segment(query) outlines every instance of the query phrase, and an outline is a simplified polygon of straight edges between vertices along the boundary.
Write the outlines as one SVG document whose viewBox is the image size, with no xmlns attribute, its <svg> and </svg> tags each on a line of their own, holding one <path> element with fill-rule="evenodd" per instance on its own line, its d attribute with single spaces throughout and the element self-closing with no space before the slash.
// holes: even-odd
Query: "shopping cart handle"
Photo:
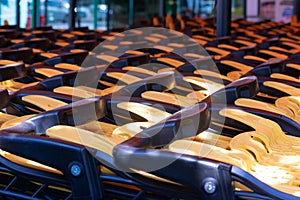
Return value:
<svg viewBox="0 0 300 200">
<path fill-rule="evenodd" d="M 56 37 L 57 33 L 53 30 L 52 31 L 52 27 L 51 29 L 46 29 L 42 30 L 41 28 L 49 28 L 45 26 L 46 27 L 42 26 L 44 27 L 36 27 L 40 29 L 37 30 L 41 30 L 41 32 L 37 32 L 33 34 L 32 34 L 29 36 L 25 37 L 25 39 L 38 38 L 46 38 L 50 40 L 51 41 L 56 41 Z"/>
<path fill-rule="evenodd" d="M 262 77 L 258 77 L 258 82 L 260 90 L 260 92 L 271 95 L 272 96 L 282 97 L 283 96 L 289 96 L 289 94 L 282 90 L 281 90 L 271 87 L 264 85 L 263 83 L 267 81 L 271 81 L 279 83 L 282 83 L 286 85 L 292 86 L 296 88 L 300 88 L 300 83 L 288 80 L 280 79 L 276 78 Z"/>
<path fill-rule="evenodd" d="M 20 157 L 34 161 L 62 172 L 62 174 L 53 173 L 44 171 L 34 168 L 27 167 L 9 160 L 2 156 L 0 156 L 0 164 L 25 178 L 35 178 L 35 180 L 48 180 L 65 185 L 71 185 L 72 193 L 72 198 L 77 199 L 86 199 L 90 200 L 97 199 L 102 199 L 101 187 L 100 183 L 98 166 L 95 160 L 90 154 L 90 153 L 84 146 L 68 142 L 45 137 L 37 137 L 29 135 L 24 135 L 9 133 L 11 134 L 0 134 L 0 149 Z M 71 168 L 73 166 L 78 167 L 81 173 L 77 176 L 73 174 Z"/>
<path fill-rule="evenodd" d="M 294 60 L 295 59 L 287 61 L 286 60 L 284 74 L 286 74 L 293 77 L 298 78 L 299 78 L 299 76 L 300 70 L 299 70 L 296 68 L 289 66 L 292 64 L 294 64 L 299 65 L 300 63 L 299 61 L 300 59 L 296 59 Z"/>
<path fill-rule="evenodd" d="M 56 105 L 57 104 L 51 105 L 53 106 L 47 105 L 45 103 L 46 108 L 41 107 L 37 106 L 34 102 L 39 101 L 39 102 L 44 101 L 40 99 L 38 100 L 37 98 L 40 96 L 45 97 L 51 101 L 52 98 L 54 102 L 54 104 L 57 100 L 58 105 L 62 105 L 58 102 L 65 102 L 66 104 L 69 103 L 83 99 L 83 98 L 78 97 L 64 94 L 56 93 L 51 91 L 39 90 L 32 90 L 22 89 L 9 96 L 10 100 L 9 105 L 14 109 L 16 109 L 20 111 L 24 114 L 28 114 L 37 113 L 47 110 L 52 109 L 50 108 Z M 29 102 L 23 99 L 27 97 L 27 96 L 31 96 L 37 100 L 33 102 Z"/>
<path fill-rule="evenodd" d="M 58 125 L 69 125 L 73 126 L 76 125 L 80 125 L 88 122 L 97 120 L 105 116 L 107 112 L 105 99 L 101 96 L 92 98 L 80 100 L 76 102 L 42 113 L 20 123 L 14 126 L 10 127 L 0 130 L 0 134 L 5 133 L 26 133 L 33 132 L 38 135 L 45 134 L 47 129 L 53 126 Z"/>
<path fill-rule="evenodd" d="M 177 68 L 178 71 L 187 72 L 194 72 L 196 70 L 200 69 L 200 68 L 204 70 L 212 70 L 215 66 L 215 64 L 213 60 L 213 56 L 206 56 L 202 58 L 193 59 L 190 63 L 187 63 Z M 202 49 L 197 52 L 205 51 L 205 50 Z M 206 52 L 203 52 L 204 55 L 206 55 Z"/>
<path fill-rule="evenodd" d="M 62 48 L 64 51 L 68 51 L 72 49 L 81 49 L 91 51 L 96 47 L 98 43 L 97 44 L 96 40 L 89 40 L 85 41 L 77 42 Z"/>
<path fill-rule="evenodd" d="M 264 76 L 268 77 L 273 73 L 282 73 L 284 70 L 284 65 L 281 59 L 274 59 L 264 63 L 263 63 L 254 68 L 242 76 L 243 77 L 256 75 L 254 76 Z"/>
<path fill-rule="evenodd" d="M 225 199 L 233 200 L 234 196 L 230 171 L 230 165 L 206 159 L 201 159 L 198 157 L 173 153 L 154 149 L 136 148 L 120 145 L 119 145 L 114 148 L 114 161 L 120 169 L 127 170 L 131 169 L 138 170 L 150 173 L 161 178 L 166 179 L 179 184 L 186 188 L 190 189 L 198 194 L 197 196 L 201 199 L 211 200 L 227 198 Z M 211 193 L 206 192 L 205 189 L 209 183 L 216 190 Z"/>
<path fill-rule="evenodd" d="M 21 36 L 21 34 L 19 30 L 13 29 L 5 29 L 1 28 L 3 31 L 0 32 L 0 35 L 6 36 L 5 37 L 10 39 L 12 38 L 16 38 Z"/>
<path fill-rule="evenodd" d="M 51 77 L 42 81 L 36 86 L 31 87 L 32 89 L 36 89 L 38 88 L 51 91 L 55 88 L 62 86 L 68 86 L 85 85 L 90 86 L 88 85 L 94 86 L 95 89 L 97 87 L 97 83 L 99 79 L 99 70 L 95 67 L 89 67 L 87 68 L 83 68 L 77 71 L 75 71 L 65 72 L 64 74 Z"/>
<path fill-rule="evenodd" d="M 26 69 L 24 63 L 20 62 L 14 64 L 10 64 L 6 65 L 0 67 L 0 81 L 3 81 L 18 78 L 24 77 L 26 74 Z"/>
<path fill-rule="evenodd" d="M 26 47 L 34 48 L 39 49 L 45 50 L 45 51 L 49 49 L 51 45 L 51 41 L 49 39 L 45 38 L 35 38 L 35 40 L 27 40 L 21 43 L 16 44 L 11 47 L 15 49 Z"/>
<path fill-rule="evenodd" d="M 111 63 L 110 64 L 111 67 L 120 68 L 128 66 L 137 66 L 149 63 L 150 61 L 150 54 L 148 53 L 143 53 L 145 54 L 135 55 L 127 56 L 123 58 L 124 57 L 122 57 L 115 61 Z M 143 47 L 144 43 L 142 46 L 133 44 L 134 49 L 138 49 Z M 128 48 L 131 49 L 133 48 Z"/>
<path fill-rule="evenodd" d="M 142 80 L 128 85 L 113 94 L 115 96 L 125 96 L 140 97 L 143 92 L 151 90 L 154 91 L 164 91 L 173 89 L 175 86 L 175 77 L 174 72 L 170 71 L 171 72 L 166 72 L 162 73 L 152 76 L 146 78 Z"/>
<path fill-rule="evenodd" d="M 76 64 L 80 66 L 85 59 L 88 55 L 88 51 L 80 51 L 82 52 L 70 53 L 64 53 L 52 58 L 48 59 L 44 61 L 43 62 L 44 65 L 53 66 L 56 64 L 61 63 L 63 63 Z"/>
<path fill-rule="evenodd" d="M 6 107 L 8 105 L 9 101 L 10 100 L 8 91 L 5 89 L 0 89 L 0 101 L 1 99 L 0 104 L 0 109 L 2 109 Z"/>
<path fill-rule="evenodd" d="M 245 52 L 245 55 L 252 55 L 256 53 L 257 53 L 258 47 L 257 49 L 257 45 L 254 45 L 250 46 L 244 46 L 239 49 Z"/>
<path fill-rule="evenodd" d="M 189 108 L 176 113 L 166 120 L 164 123 L 162 122 L 151 127 L 138 134 L 134 137 L 114 147 L 113 154 L 114 162 L 120 169 L 128 171 L 129 169 L 139 170 L 150 173 L 165 179 L 178 183 L 195 191 L 204 199 L 222 199 L 222 197 L 228 197 L 228 199 L 233 199 L 233 190 L 231 182 L 230 169 L 230 165 L 224 164 L 217 162 L 186 155 L 182 155 L 156 149 L 156 147 L 161 147 L 168 144 L 174 140 L 189 136 L 196 135 L 198 131 L 202 131 L 207 129 L 210 123 L 208 107 L 205 103 L 200 103 L 202 104 L 192 106 Z M 204 191 L 204 187 L 207 182 L 214 184 L 216 187 L 216 191 L 210 194 Z"/>
<path fill-rule="evenodd" d="M 15 61 L 30 61 L 34 56 L 33 52 L 31 48 L 24 48 L 20 49 L 9 49 L 0 51 L 0 58 L 3 59 Z"/>
<path fill-rule="evenodd" d="M 140 141 L 146 142 L 150 145 L 154 147 L 160 147 L 169 144 L 172 140 L 184 138 L 197 135 L 197 133 L 201 132 L 205 130 L 209 127 L 210 121 L 210 114 L 207 103 L 200 103 L 191 106 L 187 108 L 180 110 L 164 120 L 146 129 L 131 139 L 127 140 L 123 145 L 130 144 L 132 140 L 133 142 Z M 139 139 L 144 138 L 141 140 Z"/>
<path fill-rule="evenodd" d="M 211 102 L 216 103 L 222 103 L 226 102 L 229 104 L 233 104 L 236 99 L 241 98 L 250 98 L 256 95 L 259 90 L 257 79 L 255 76 L 248 76 L 250 77 L 245 77 L 231 83 L 226 86 L 225 87 L 225 88 L 218 91 L 211 95 Z"/>
<path fill-rule="evenodd" d="M 96 40 L 87 40 L 85 41 L 79 42 L 74 44 L 74 48 L 77 49 L 83 49 L 85 50 L 92 51 L 97 45 L 98 44 Z M 65 49 L 64 47 L 63 49 Z"/>
<path fill-rule="evenodd" d="M 199 103 L 179 111 L 175 113 L 171 116 L 165 120 L 149 128 L 144 130 L 141 134 L 144 138 L 144 136 L 151 138 L 151 146 L 160 146 L 168 144 L 173 140 L 194 136 L 208 128 L 210 123 L 210 115 L 207 104 L 203 103 Z"/>
<path fill-rule="evenodd" d="M 158 65 L 152 64 L 154 69 L 155 68 L 159 67 L 161 68 L 163 67 L 164 68 L 167 66 L 172 67 L 181 72 L 189 72 L 191 73 L 199 69 L 199 66 L 201 66 L 201 69 L 207 70 L 211 70 L 214 65 L 215 65 L 211 56 L 206 56 L 202 58 L 194 59 L 190 59 L 190 62 L 187 61 L 188 57 L 179 57 L 178 55 L 174 54 L 166 54 L 168 55 L 157 58 L 154 58 L 152 59 L 152 63 L 157 63 L 162 64 L 161 67 Z M 176 61 L 180 61 L 181 62 L 180 64 L 182 65 L 174 67 L 174 64 L 167 62 L 163 62 L 159 60 L 161 58 L 170 58 Z M 199 51 L 201 52 L 201 48 Z M 205 52 L 202 53 L 205 54 Z"/>
</svg>

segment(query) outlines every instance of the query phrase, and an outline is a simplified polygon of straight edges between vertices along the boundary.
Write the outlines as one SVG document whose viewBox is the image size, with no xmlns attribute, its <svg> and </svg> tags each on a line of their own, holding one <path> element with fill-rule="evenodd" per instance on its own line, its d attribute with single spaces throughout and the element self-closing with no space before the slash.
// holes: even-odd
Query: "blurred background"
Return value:
<svg viewBox="0 0 300 200">
<path fill-rule="evenodd" d="M 215 13 L 215 0 L 0 0 L 0 25 L 3 25 L 5 20 L 11 25 L 18 25 L 23 28 L 35 26 L 51 26 L 57 29 L 62 29 L 69 28 L 70 22 L 71 4 L 75 4 L 73 12 L 76 14 L 75 27 L 88 27 L 91 29 L 104 29 L 122 27 L 130 25 L 146 23 L 150 19 L 156 16 L 164 16 L 167 14 L 176 15 L 176 13 L 180 13 L 189 17 L 198 18 L 202 18 L 213 17 Z M 235 18 L 247 17 L 248 20 L 255 20 L 268 19 L 287 22 L 292 14 L 293 8 L 293 0 L 232 0 L 232 17 Z"/>
</svg>

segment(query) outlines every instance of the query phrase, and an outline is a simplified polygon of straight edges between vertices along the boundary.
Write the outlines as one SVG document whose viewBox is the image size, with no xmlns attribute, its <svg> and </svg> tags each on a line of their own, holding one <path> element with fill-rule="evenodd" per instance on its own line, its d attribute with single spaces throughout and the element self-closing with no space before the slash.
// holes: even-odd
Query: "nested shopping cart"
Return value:
<svg viewBox="0 0 300 200">
<path fill-rule="evenodd" d="M 64 124 L 73 125 L 76 114 L 82 114 L 83 123 L 92 119 L 83 112 L 89 104 L 95 107 L 98 120 L 106 115 L 108 111 L 104 105 L 119 103 L 122 99 L 116 102 L 110 101 L 102 97 L 92 99 L 43 113 L 22 123 L 19 127 L 2 131 L 0 136 L 1 162 L 0 196 L 4 199 L 297 199 L 297 197 L 278 191 L 263 183 L 253 176 L 236 166 L 205 158 L 170 152 L 164 148 L 172 141 L 192 136 L 207 129 L 211 122 L 211 112 L 215 112 L 210 105 L 210 97 L 205 102 L 175 112 L 175 106 L 167 107 L 175 113 L 163 122 L 150 127 L 128 140 L 114 147 L 112 156 L 100 150 L 87 147 L 83 145 L 51 138 L 41 135 L 33 135 L 32 132 L 42 133 L 49 127 L 55 124 Z M 224 92 L 230 97 L 254 95 L 244 90 L 257 84 L 252 77 L 227 86 Z M 220 93 L 210 96 L 217 101 Z M 244 191 L 240 189 L 242 185 L 249 189 Z M 280 120 L 279 116 L 273 115 L 274 119 Z M 158 168 L 154 168 L 166 163 Z"/>
</svg>

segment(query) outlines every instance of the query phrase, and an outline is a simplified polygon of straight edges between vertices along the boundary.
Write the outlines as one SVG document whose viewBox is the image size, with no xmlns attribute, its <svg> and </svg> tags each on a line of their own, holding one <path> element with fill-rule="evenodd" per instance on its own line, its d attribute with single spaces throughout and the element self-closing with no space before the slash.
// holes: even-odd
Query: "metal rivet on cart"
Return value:
<svg viewBox="0 0 300 200">
<path fill-rule="evenodd" d="M 207 194 L 212 194 L 216 191 L 216 187 L 215 183 L 211 181 L 207 181 L 206 183 L 205 181 L 204 188 L 205 192 L 209 193 Z"/>
<path fill-rule="evenodd" d="M 79 165 L 74 164 L 74 165 L 71 166 L 71 174 L 74 176 L 79 176 L 81 173 L 81 169 Z"/>
</svg>

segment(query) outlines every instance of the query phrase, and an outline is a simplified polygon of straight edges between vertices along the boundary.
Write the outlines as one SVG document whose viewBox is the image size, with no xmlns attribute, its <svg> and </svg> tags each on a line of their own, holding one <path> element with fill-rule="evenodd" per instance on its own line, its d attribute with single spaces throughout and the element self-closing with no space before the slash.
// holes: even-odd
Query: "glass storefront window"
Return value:
<svg viewBox="0 0 300 200">
<path fill-rule="evenodd" d="M 139 26 L 147 25 L 153 17 L 162 15 L 162 13 L 171 14 L 175 17 L 177 12 L 190 17 L 212 17 L 215 13 L 215 0 L 139 0 L 76 0 L 76 6 L 75 11 L 77 15 L 75 25 L 77 27 L 87 27 L 90 29 L 99 29 L 106 30 L 108 26 L 111 28 L 119 28 L 128 27 L 128 23 Z M 69 27 L 70 4 L 71 0 L 20 0 L 20 27 L 24 28 L 33 26 L 32 24 L 34 20 L 37 26 L 51 26 L 56 29 L 68 29 Z M 3 25 L 5 20 L 7 20 L 9 24 L 16 24 L 16 5 L 17 0 L 2 0 L 0 6 L 0 24 Z M 232 17 L 243 17 L 243 0 L 232 0 Z M 36 3 L 38 9 L 35 14 L 39 17 L 33 19 L 33 4 Z M 271 15 L 268 11 L 261 9 L 261 17 Z M 275 1 L 273 0 L 261 0 L 262 4 L 266 1 Z M 162 2 L 166 3 L 162 12 Z M 10 12 L 6 12 L 8 8 Z M 9 15 L 3 13 L 10 13 Z M 13 9 L 15 12 L 11 12 Z"/>
<path fill-rule="evenodd" d="M 97 18 L 95 19 L 97 22 L 97 29 L 104 30 L 107 28 L 107 19 L 108 15 L 107 17 L 109 11 L 109 7 L 108 4 L 106 4 L 105 0 L 100 0 L 98 5 L 97 6 L 96 11 L 97 9 Z"/>
<path fill-rule="evenodd" d="M 264 19 L 269 19 L 274 20 L 275 16 L 275 0 L 261 0 L 260 3 L 260 17 Z"/>
<path fill-rule="evenodd" d="M 134 12 L 133 23 L 139 25 L 144 25 L 142 24 L 147 23 L 148 20 L 151 19 L 156 16 L 159 16 L 160 7 L 160 0 L 147 0 L 139 1 L 135 0 L 134 3 Z"/>
<path fill-rule="evenodd" d="M 31 17 L 32 13 L 31 10 L 32 0 L 20 0 L 19 4 L 21 9 L 20 10 L 20 27 L 23 28 L 27 28 L 31 27 Z"/>
<path fill-rule="evenodd" d="M 190 17 L 210 17 L 215 15 L 215 0 L 181 0 L 179 6 L 181 7 L 180 12 Z M 243 0 L 232 0 L 232 16 L 235 17 L 243 17 Z M 174 0 L 168 0 L 170 5 L 177 1 Z"/>
<path fill-rule="evenodd" d="M 199 12 L 200 10 L 200 17 L 207 17 L 211 16 L 215 14 L 214 11 L 215 1 L 213 0 L 202 0 L 200 1 L 200 5 L 199 8 L 200 6 Z"/>
<path fill-rule="evenodd" d="M 232 17 L 235 18 L 239 18 L 243 17 L 243 1 L 241 0 L 232 0 Z"/>
<path fill-rule="evenodd" d="M 17 14 L 16 16 L 17 11 L 16 9 L 17 5 L 17 1 L 15 0 L 1 0 L 0 3 L 0 25 L 16 25 L 17 23 L 16 18 L 17 20 Z"/>
<path fill-rule="evenodd" d="M 40 11 L 39 9 L 40 15 L 39 19 L 41 27 L 46 25 L 58 29 L 67 29 L 69 25 L 68 20 L 69 22 L 69 15 L 70 1 L 68 0 L 40 0 Z"/>
<path fill-rule="evenodd" d="M 108 13 L 111 12 L 112 14 L 113 10 L 110 9 L 108 4 L 109 2 L 105 0 L 93 0 L 94 4 L 93 8 L 94 10 L 93 9 L 94 18 L 94 25 L 95 29 L 104 30 L 108 29 L 107 28 Z"/>
<path fill-rule="evenodd" d="M 110 28 L 114 28 L 125 27 L 128 25 L 129 19 L 129 1 L 127 0 L 109 0 L 111 10 L 110 8 Z"/>
<path fill-rule="evenodd" d="M 75 10 L 77 14 L 76 19 L 76 26 L 79 27 L 89 27 L 89 29 L 94 29 L 94 22 L 93 24 L 94 17 L 93 12 L 94 14 L 94 8 L 93 1 L 91 0 L 77 0 L 77 5 L 76 10 Z"/>
<path fill-rule="evenodd" d="M 107 27 L 107 21 L 108 5 L 105 0 L 77 0 L 76 15 L 76 27 L 87 27 L 90 29 L 100 29 L 105 30 Z"/>
</svg>

